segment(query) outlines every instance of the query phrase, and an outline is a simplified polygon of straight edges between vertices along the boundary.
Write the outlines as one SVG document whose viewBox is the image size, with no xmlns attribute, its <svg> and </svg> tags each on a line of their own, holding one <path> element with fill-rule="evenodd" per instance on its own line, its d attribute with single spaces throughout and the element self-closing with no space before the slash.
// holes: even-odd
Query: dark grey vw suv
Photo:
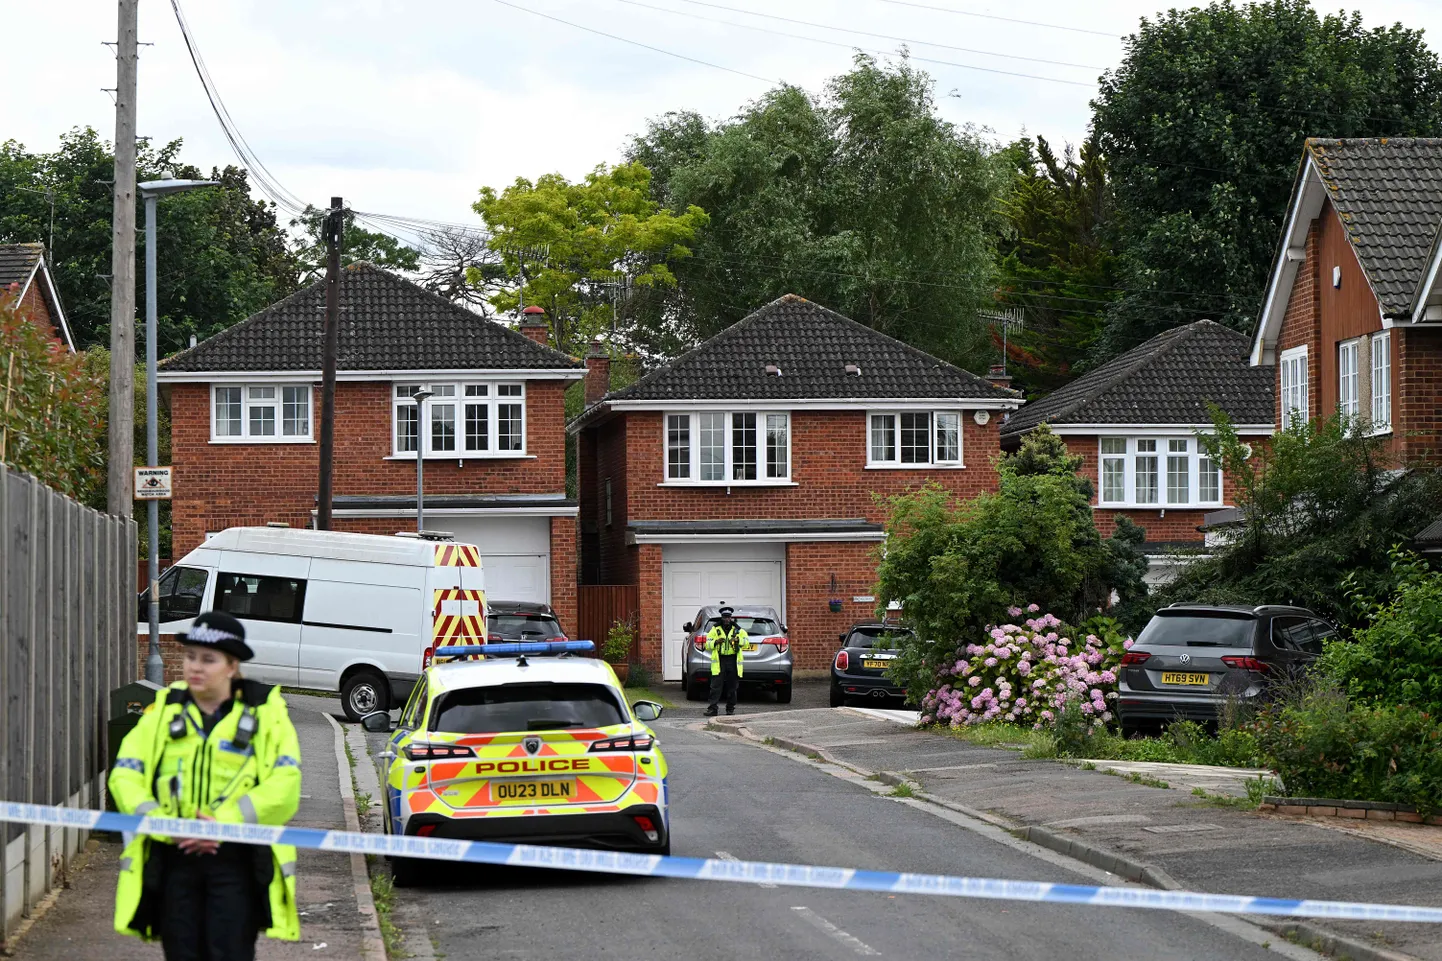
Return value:
<svg viewBox="0 0 1442 961">
<path fill-rule="evenodd" d="M 1322 651 L 1323 641 L 1336 635 L 1333 626 L 1307 609 L 1282 606 L 1239 607 L 1206 605 L 1174 605 L 1157 612 L 1124 656 L 1118 671 L 1118 717 L 1123 734 L 1156 728 L 1175 720 L 1215 721 L 1224 702 L 1229 698 L 1250 699 L 1263 695 L 1272 680 L 1300 675 Z"/>
</svg>

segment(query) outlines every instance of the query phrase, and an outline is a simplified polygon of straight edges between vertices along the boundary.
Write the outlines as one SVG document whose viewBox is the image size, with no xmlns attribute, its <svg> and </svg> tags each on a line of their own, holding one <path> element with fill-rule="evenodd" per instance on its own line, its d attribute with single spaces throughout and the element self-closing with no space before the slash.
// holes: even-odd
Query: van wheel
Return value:
<svg viewBox="0 0 1442 961">
<path fill-rule="evenodd" d="M 376 672 L 363 670 L 350 675 L 342 686 L 341 694 L 343 708 L 349 720 L 356 723 L 365 715 L 376 711 L 389 709 L 389 688 L 384 678 Z"/>
</svg>

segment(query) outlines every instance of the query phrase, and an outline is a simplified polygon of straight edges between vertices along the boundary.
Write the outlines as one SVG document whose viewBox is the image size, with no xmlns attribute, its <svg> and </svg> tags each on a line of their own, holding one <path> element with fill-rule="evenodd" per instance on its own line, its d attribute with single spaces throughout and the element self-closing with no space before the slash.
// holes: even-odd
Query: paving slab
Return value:
<svg viewBox="0 0 1442 961">
<path fill-rule="evenodd" d="M 762 713 L 731 721 L 756 737 L 780 736 L 811 746 L 832 742 L 826 753 L 837 761 L 872 772 L 895 772 L 917 782 L 928 795 L 1026 827 L 1044 828 L 1161 869 L 1187 889 L 1225 893 L 1442 906 L 1442 828 L 1392 822 L 1347 821 L 1345 831 L 1325 822 L 1343 819 L 1283 817 L 1230 806 L 1192 795 L 1190 787 L 1206 783 L 1233 783 L 1257 772 L 1233 770 L 1168 773 L 1169 788 L 1153 787 L 1072 763 L 1025 759 L 1016 751 L 974 745 L 945 734 L 909 728 L 891 719 L 864 715 L 848 708 L 789 711 L 784 728 Z M 1328 921 L 1326 927 L 1354 940 L 1430 961 L 1442 961 L 1442 937 L 1433 926 Z"/>
</svg>

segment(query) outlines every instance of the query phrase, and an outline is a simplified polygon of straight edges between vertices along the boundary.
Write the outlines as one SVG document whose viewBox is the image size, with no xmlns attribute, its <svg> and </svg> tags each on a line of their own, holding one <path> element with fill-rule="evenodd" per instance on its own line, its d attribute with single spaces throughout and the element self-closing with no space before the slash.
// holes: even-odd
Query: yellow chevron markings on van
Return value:
<svg viewBox="0 0 1442 961">
<path fill-rule="evenodd" d="M 436 544 L 435 549 L 435 567 L 481 567 L 481 562 L 478 546 L 464 544 Z"/>
<path fill-rule="evenodd" d="M 485 591 L 456 588 L 444 588 L 434 590 L 432 646 L 448 646 L 460 644 L 484 644 L 486 639 L 485 606 Z"/>
</svg>

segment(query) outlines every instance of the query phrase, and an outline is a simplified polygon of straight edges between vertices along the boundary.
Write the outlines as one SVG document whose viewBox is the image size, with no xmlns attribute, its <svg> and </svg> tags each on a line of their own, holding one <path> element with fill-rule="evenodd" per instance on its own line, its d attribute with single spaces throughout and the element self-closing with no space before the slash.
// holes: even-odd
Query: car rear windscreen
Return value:
<svg viewBox="0 0 1442 961">
<path fill-rule="evenodd" d="M 509 637 L 521 637 L 532 636 L 546 638 L 561 636 L 562 632 L 556 619 L 543 615 L 519 614 L 493 614 L 488 617 L 489 632 Z"/>
<path fill-rule="evenodd" d="M 775 620 L 765 617 L 754 617 L 739 615 L 732 619 L 743 630 L 750 636 L 758 637 L 782 634 L 780 626 Z M 720 625 L 720 619 L 712 618 L 706 625 L 707 630 Z"/>
<path fill-rule="evenodd" d="M 624 723 L 626 718 L 613 691 L 605 685 L 578 683 L 535 683 L 464 689 L 444 693 L 439 697 L 433 712 L 430 730 L 443 733 L 478 734 L 596 728 Z"/>
<path fill-rule="evenodd" d="M 1170 646 L 1206 646 L 1250 648 L 1257 622 L 1251 617 L 1213 616 L 1190 614 L 1167 615 L 1158 613 L 1148 624 L 1137 638 L 1136 644 L 1145 647 Z"/>
<path fill-rule="evenodd" d="M 875 646 L 875 641 L 884 638 L 893 643 L 884 646 L 895 646 L 895 642 L 898 638 L 915 636 L 913 631 L 903 628 L 876 626 L 867 626 L 853 629 L 848 639 L 848 644 L 854 646 Z"/>
</svg>

